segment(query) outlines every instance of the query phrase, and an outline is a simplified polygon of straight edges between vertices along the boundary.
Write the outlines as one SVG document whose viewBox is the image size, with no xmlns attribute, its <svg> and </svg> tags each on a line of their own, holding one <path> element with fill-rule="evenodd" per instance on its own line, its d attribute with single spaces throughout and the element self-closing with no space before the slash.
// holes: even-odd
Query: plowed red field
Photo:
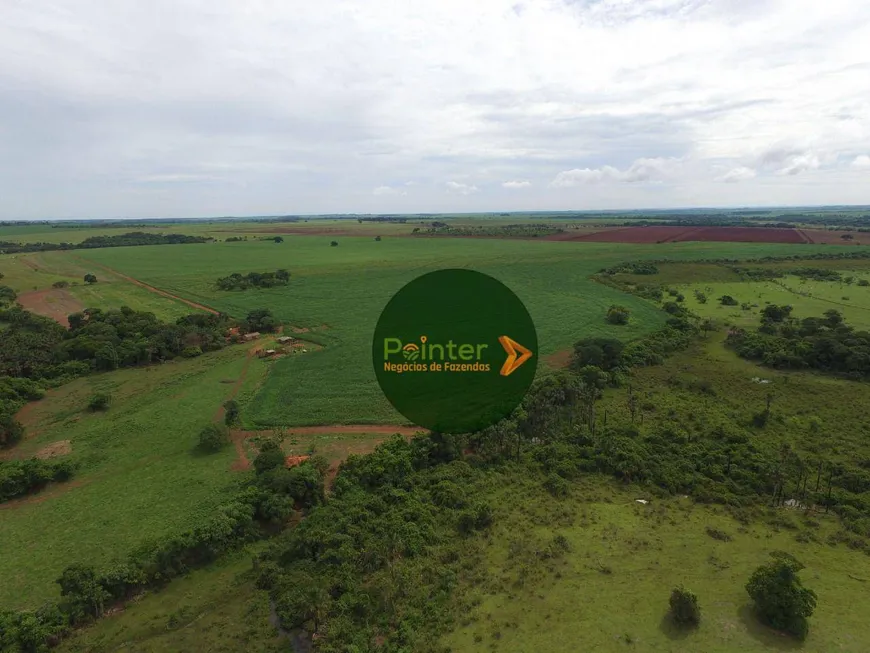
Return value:
<svg viewBox="0 0 870 653">
<path fill-rule="evenodd" d="M 690 227 L 668 226 L 649 226 L 647 227 L 630 227 L 603 231 L 577 236 L 569 239 L 573 241 L 596 242 L 631 243 L 641 244 L 695 241 L 740 242 L 785 243 L 807 243 L 812 241 L 799 230 L 794 229 L 751 227 Z"/>
</svg>

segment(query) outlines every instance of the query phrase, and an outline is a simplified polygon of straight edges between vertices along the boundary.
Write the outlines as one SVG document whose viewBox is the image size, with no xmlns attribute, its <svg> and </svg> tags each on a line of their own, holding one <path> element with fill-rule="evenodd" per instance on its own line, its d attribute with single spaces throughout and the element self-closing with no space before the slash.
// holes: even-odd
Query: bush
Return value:
<svg viewBox="0 0 870 653">
<path fill-rule="evenodd" d="M 228 400 L 222 405 L 225 411 L 224 416 L 224 421 L 225 425 L 230 426 L 236 424 L 239 418 L 240 410 L 238 403 L 234 400 Z"/>
<path fill-rule="evenodd" d="M 609 323 L 619 325 L 624 325 L 629 322 L 630 312 L 628 309 L 622 306 L 615 305 L 611 305 L 606 314 L 606 319 Z"/>
<path fill-rule="evenodd" d="M 377 242 L 380 242 L 382 239 L 380 235 L 376 236 L 375 236 L 374 240 Z"/>
<path fill-rule="evenodd" d="M 92 273 L 88 273 L 84 275 L 83 279 L 85 283 L 90 284 L 97 283 L 97 277 Z"/>
<path fill-rule="evenodd" d="M 0 414 L 0 449 L 10 447 L 21 440 L 24 434 L 24 428 L 12 415 Z"/>
<path fill-rule="evenodd" d="M 111 403 L 111 395 L 106 393 L 98 393 L 91 396 L 88 405 L 88 409 L 93 412 L 104 411 L 108 409 Z"/>
<path fill-rule="evenodd" d="M 730 306 L 735 306 L 739 304 L 738 301 L 729 295 L 724 295 L 718 299 L 721 305 Z"/>
<path fill-rule="evenodd" d="M 68 282 L 64 280 L 60 280 L 53 283 L 51 287 L 59 289 L 66 288 L 69 286 L 69 282 Z"/>
<path fill-rule="evenodd" d="M 203 354 L 201 347 L 197 346 L 188 346 L 182 350 L 180 355 L 185 358 L 191 358 L 199 356 Z"/>
<path fill-rule="evenodd" d="M 797 574 L 804 566 L 791 555 L 782 552 L 772 554 L 774 561 L 757 568 L 750 578 L 745 589 L 754 602 L 755 612 L 760 621 L 765 624 L 791 634 L 800 639 L 804 639 L 808 631 L 807 618 L 813 614 L 817 601 L 817 595 L 812 590 L 804 588 Z"/>
<path fill-rule="evenodd" d="M 203 451 L 210 452 L 217 452 L 229 443 L 229 434 L 225 428 L 215 424 L 210 424 L 201 430 L 199 437 L 199 446 Z"/>
<path fill-rule="evenodd" d="M 567 480 L 561 476 L 555 473 L 548 474 L 548 476 L 544 484 L 545 489 L 555 497 L 560 497 L 560 498 L 568 496 L 570 488 Z"/>
<path fill-rule="evenodd" d="M 670 616 L 674 623 L 680 626 L 696 626 L 700 623 L 701 613 L 696 594 L 680 586 L 672 590 L 669 602 L 670 608 Z"/>
<path fill-rule="evenodd" d="M 330 246 L 334 247 L 338 246 L 338 242 L 336 241 L 331 241 Z"/>
</svg>

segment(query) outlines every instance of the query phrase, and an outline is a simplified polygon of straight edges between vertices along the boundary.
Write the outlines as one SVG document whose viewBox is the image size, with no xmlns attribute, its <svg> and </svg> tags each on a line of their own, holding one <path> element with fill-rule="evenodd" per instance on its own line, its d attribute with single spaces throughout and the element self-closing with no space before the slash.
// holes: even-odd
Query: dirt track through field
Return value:
<svg viewBox="0 0 870 653">
<path fill-rule="evenodd" d="M 110 267 L 91 261 L 87 262 L 122 279 L 156 294 L 182 303 L 191 307 L 217 315 L 220 312 L 215 309 L 207 306 L 184 298 L 152 286 L 142 281 L 126 275 Z M 84 262 L 85 260 L 78 257 L 75 257 Z"/>
</svg>

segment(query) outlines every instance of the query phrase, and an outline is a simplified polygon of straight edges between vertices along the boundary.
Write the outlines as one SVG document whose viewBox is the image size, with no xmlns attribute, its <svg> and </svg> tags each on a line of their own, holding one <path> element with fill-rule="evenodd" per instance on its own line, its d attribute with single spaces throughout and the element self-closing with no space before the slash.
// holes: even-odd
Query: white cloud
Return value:
<svg viewBox="0 0 870 653">
<path fill-rule="evenodd" d="M 532 185 L 530 181 L 524 180 L 514 180 L 510 181 L 506 181 L 502 183 L 502 188 L 513 189 L 518 189 L 527 188 Z"/>
<path fill-rule="evenodd" d="M 641 158 L 633 162 L 625 171 L 609 165 L 594 169 L 587 168 L 562 171 L 551 181 L 550 186 L 557 188 L 572 187 L 587 184 L 596 184 L 604 182 L 618 182 L 631 183 L 657 181 L 666 177 L 681 163 L 675 159 L 651 158 Z"/>
<path fill-rule="evenodd" d="M 744 166 L 738 166 L 733 168 L 716 179 L 719 181 L 730 183 L 734 183 L 751 179 L 755 177 L 757 173 L 754 169 Z"/>
<path fill-rule="evenodd" d="M 461 195 L 469 195 L 477 192 L 478 188 L 474 185 L 469 185 L 453 181 L 448 181 L 446 184 L 448 192 L 455 193 Z"/>
<path fill-rule="evenodd" d="M 870 168 L 870 156 L 866 155 L 858 155 L 852 162 L 851 166 L 858 168 Z"/>
<path fill-rule="evenodd" d="M 384 185 L 377 187 L 372 190 L 372 194 L 376 196 L 403 195 L 407 195 L 406 191 L 397 189 L 389 186 Z"/>
<path fill-rule="evenodd" d="M 156 0 L 146 3 L 77 0 L 73 3 L 5 2 L 0 33 L 0 218 L 177 216 L 400 211 L 418 212 L 550 208 L 607 208 L 761 203 L 870 203 L 870 189 L 849 167 L 857 152 L 870 153 L 870 72 L 866 46 L 870 39 L 870 4 L 865 0 L 538 0 L 494 0 L 406 3 L 384 0 L 291 3 L 262 0 L 259 12 L 232 0 L 213 0 L 205 14 L 196 0 Z M 757 171 L 756 182 L 740 185 L 740 193 L 716 180 L 743 166 Z M 372 191 L 389 179 L 388 189 L 405 188 L 405 178 L 419 183 L 408 195 Z M 522 193 L 504 180 L 535 180 Z M 585 187 L 582 197 L 552 189 L 580 185 Z M 759 155 L 779 148 L 779 159 L 761 163 Z M 445 193 L 444 179 L 465 186 Z"/>
</svg>

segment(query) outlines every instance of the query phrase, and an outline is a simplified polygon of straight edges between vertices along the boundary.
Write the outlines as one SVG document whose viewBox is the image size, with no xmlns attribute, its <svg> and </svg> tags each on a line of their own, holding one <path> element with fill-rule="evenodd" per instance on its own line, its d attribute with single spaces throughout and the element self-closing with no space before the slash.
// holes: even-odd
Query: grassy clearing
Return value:
<svg viewBox="0 0 870 653">
<path fill-rule="evenodd" d="M 79 255 L 186 298 L 212 306 L 235 316 L 244 316 L 250 309 L 267 305 L 282 321 L 317 329 L 327 348 L 309 356 L 283 359 L 276 363 L 263 389 L 252 402 L 244 417 L 246 428 L 339 423 L 394 423 L 402 421 L 379 391 L 371 365 L 369 340 L 382 307 L 403 285 L 420 274 L 440 268 L 469 267 L 497 277 L 513 289 L 525 303 L 537 325 L 541 357 L 569 348 L 579 338 L 606 334 L 631 339 L 654 330 L 664 321 L 661 313 L 651 304 L 589 280 L 589 276 L 603 267 L 632 258 L 676 258 L 754 256 L 821 251 L 819 246 L 711 243 L 635 246 L 532 241 L 386 238 L 379 243 L 369 238 L 340 237 L 338 247 L 329 247 L 330 236 L 289 237 L 282 244 L 255 241 L 172 247 L 177 256 L 175 265 L 166 265 L 163 247 L 120 248 L 82 251 Z M 217 291 L 213 281 L 229 273 L 286 268 L 293 274 L 288 287 L 240 292 Z M 603 319 L 608 306 L 617 303 L 629 306 L 634 318 L 627 327 L 612 328 Z"/>
<path fill-rule="evenodd" d="M 206 569 L 197 570 L 173 582 L 158 594 L 150 594 L 131 604 L 121 613 L 101 620 L 93 626 L 79 632 L 56 649 L 62 653 L 123 651 L 127 653 L 155 653 L 175 651 L 194 651 L 267 653 L 286 650 L 287 644 L 280 639 L 268 621 L 269 608 L 267 595 L 254 589 L 251 568 L 251 559 L 261 547 L 254 546 L 219 561 Z"/>
<path fill-rule="evenodd" d="M 557 501 L 538 488 L 518 481 L 498 495 L 500 511 L 488 547 L 486 581 L 469 589 L 473 609 L 443 642 L 454 653 L 479 650 L 522 652 L 626 651 L 707 652 L 794 650 L 823 653 L 842 651 L 856 653 L 870 649 L 870 626 L 857 606 L 865 602 L 866 579 L 870 578 L 870 558 L 846 548 L 795 540 L 798 532 L 822 540 L 834 527 L 826 521 L 810 526 L 797 513 L 792 516 L 798 527 L 793 531 L 758 523 L 744 526 L 718 510 L 696 506 L 686 499 L 654 500 L 647 506 L 633 500 L 647 495 L 609 490 L 596 481 L 574 489 L 574 498 Z M 810 634 L 803 646 L 760 625 L 752 616 L 744 586 L 754 568 L 769 561 L 769 551 L 788 550 L 808 567 L 801 574 L 805 584 L 819 594 L 819 604 L 810 622 Z M 697 592 L 703 615 L 699 629 L 685 633 L 674 629 L 665 617 L 671 588 L 681 583 Z M 535 553 L 544 551 L 558 534 L 568 540 L 569 552 L 544 560 Z M 728 533 L 732 541 L 716 540 L 706 533 L 708 527 Z"/>
<path fill-rule="evenodd" d="M 66 385 L 29 407 L 24 419 L 32 436 L 12 451 L 17 456 L 29 456 L 55 441 L 69 440 L 73 451 L 69 458 L 81 467 L 74 480 L 24 501 L 6 503 L 2 512 L 0 575 L 5 579 L 0 589 L 0 606 L 11 608 L 34 607 L 59 592 L 54 581 L 67 565 L 77 562 L 99 565 L 121 557 L 144 541 L 184 528 L 227 497 L 240 477 L 229 470 L 235 456 L 232 448 L 205 457 L 194 452 L 199 430 L 212 419 L 221 403 L 228 397 L 245 364 L 245 349 L 233 347 L 195 359 L 86 377 Z M 104 415 L 86 412 L 87 400 L 94 392 L 110 392 L 114 403 Z M 242 389 L 248 389 L 260 383 L 267 367 L 250 365 Z"/>
</svg>

